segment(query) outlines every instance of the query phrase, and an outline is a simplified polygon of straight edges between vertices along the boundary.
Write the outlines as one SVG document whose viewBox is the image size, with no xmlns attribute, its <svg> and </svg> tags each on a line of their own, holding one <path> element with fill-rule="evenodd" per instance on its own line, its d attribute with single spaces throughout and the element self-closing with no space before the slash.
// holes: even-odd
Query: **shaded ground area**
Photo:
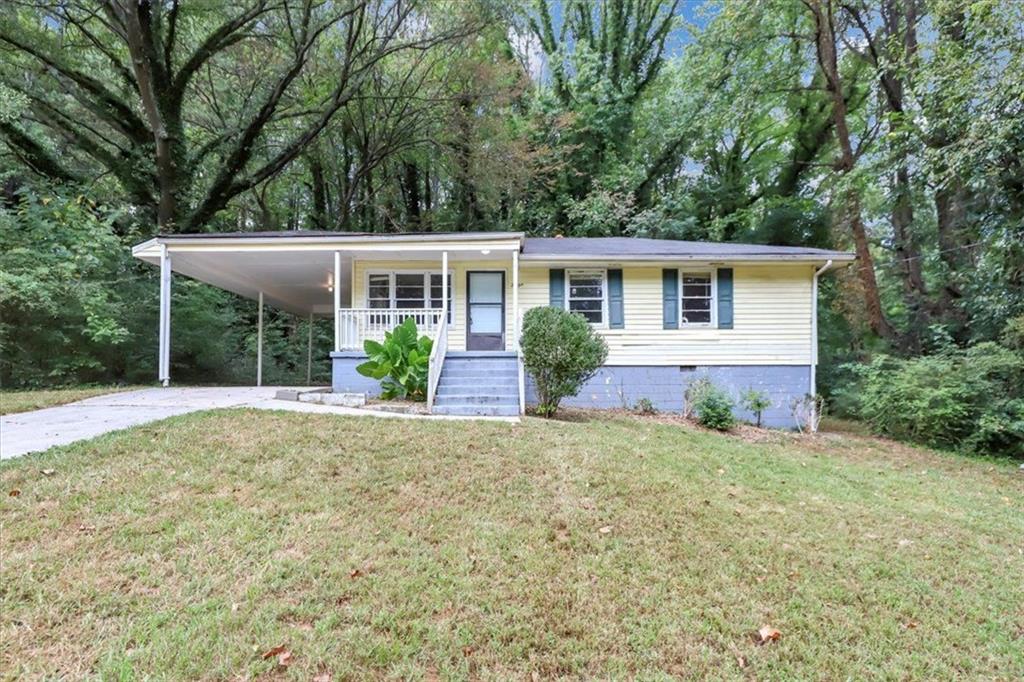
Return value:
<svg viewBox="0 0 1024 682">
<path fill-rule="evenodd" d="M 373 419 L 234 410 L 187 415 L 0 464 L 3 574 L 0 584 L 0 669 L 17 676 L 215 678 L 249 676 L 436 679 L 669 678 L 1021 678 L 1024 667 L 1024 479 L 1015 464 L 965 459 L 856 436 L 803 437 L 747 430 L 739 438 L 706 433 L 678 424 L 623 416 L 570 423 L 526 419 L 522 424 Z M 766 624 L 782 633 L 779 640 L 759 647 L 750 635 Z"/>
</svg>

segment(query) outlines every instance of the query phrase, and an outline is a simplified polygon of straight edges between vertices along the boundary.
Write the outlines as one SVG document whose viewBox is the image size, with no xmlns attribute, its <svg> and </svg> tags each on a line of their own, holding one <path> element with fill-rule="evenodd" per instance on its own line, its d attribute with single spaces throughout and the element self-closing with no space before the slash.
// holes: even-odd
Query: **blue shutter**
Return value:
<svg viewBox="0 0 1024 682">
<path fill-rule="evenodd" d="M 607 270 L 608 284 L 609 328 L 620 329 L 624 328 L 624 306 L 623 283 L 623 273 L 621 269 L 611 269 Z"/>
<path fill-rule="evenodd" d="M 549 306 L 559 308 L 565 309 L 565 269 L 550 269 L 549 274 Z"/>
<path fill-rule="evenodd" d="M 678 271 L 674 269 L 663 269 L 663 327 L 666 329 L 677 329 L 679 326 Z"/>
<path fill-rule="evenodd" d="M 718 328 L 723 329 L 733 329 L 734 316 L 733 312 L 734 304 L 733 268 L 719 268 L 717 271 L 717 310 Z"/>
</svg>

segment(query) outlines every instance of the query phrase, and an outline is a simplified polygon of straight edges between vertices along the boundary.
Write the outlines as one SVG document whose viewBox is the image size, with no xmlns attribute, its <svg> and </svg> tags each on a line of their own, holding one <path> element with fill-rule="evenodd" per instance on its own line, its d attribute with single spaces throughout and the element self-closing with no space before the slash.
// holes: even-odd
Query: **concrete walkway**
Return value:
<svg viewBox="0 0 1024 682">
<path fill-rule="evenodd" d="M 154 388 L 99 396 L 60 406 L 0 417 L 0 459 L 7 459 L 98 436 L 113 431 L 196 411 L 223 408 L 249 408 L 369 417 L 420 419 L 456 419 L 438 415 L 412 415 L 356 408 L 348 408 L 274 399 L 274 395 L 281 387 L 212 387 L 208 388 Z M 496 420 L 517 422 L 516 418 Z"/>
</svg>

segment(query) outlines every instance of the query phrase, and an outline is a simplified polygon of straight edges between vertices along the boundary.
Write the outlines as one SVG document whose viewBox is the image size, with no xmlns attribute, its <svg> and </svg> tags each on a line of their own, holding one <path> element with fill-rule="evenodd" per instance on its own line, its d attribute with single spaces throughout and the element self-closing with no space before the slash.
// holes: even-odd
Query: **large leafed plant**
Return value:
<svg viewBox="0 0 1024 682">
<path fill-rule="evenodd" d="M 386 399 L 405 398 L 412 400 L 421 401 L 426 400 L 429 369 L 429 359 L 432 347 L 432 339 L 427 336 L 419 336 L 415 322 L 412 318 L 408 318 L 390 332 L 385 332 L 385 339 L 383 343 L 370 340 L 364 341 L 364 349 L 369 359 L 356 367 L 357 371 L 361 374 L 381 381 L 382 391 L 380 396 Z"/>
</svg>

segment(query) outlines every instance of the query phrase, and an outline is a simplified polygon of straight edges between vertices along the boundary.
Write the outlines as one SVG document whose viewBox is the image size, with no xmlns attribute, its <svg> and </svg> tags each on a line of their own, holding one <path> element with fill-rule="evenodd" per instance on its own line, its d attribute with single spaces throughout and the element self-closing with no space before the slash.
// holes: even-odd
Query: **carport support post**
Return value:
<svg viewBox="0 0 1024 682">
<path fill-rule="evenodd" d="M 171 260 L 167 250 L 167 245 L 162 243 L 160 253 L 159 327 L 158 381 L 166 388 L 169 384 L 170 378 L 169 373 L 170 327 Z"/>
<path fill-rule="evenodd" d="M 311 386 L 311 370 L 312 350 L 313 328 L 313 313 L 310 311 L 308 319 L 307 357 L 306 385 Z"/>
<path fill-rule="evenodd" d="M 334 274 L 332 283 L 333 289 L 333 305 L 334 309 L 333 313 L 334 325 L 334 349 L 336 352 L 341 350 L 340 309 L 341 305 L 341 290 L 340 286 L 341 270 L 341 255 L 340 251 L 334 251 Z"/>
<path fill-rule="evenodd" d="M 257 350 L 256 387 L 262 386 L 262 366 L 263 344 L 263 318 L 264 296 L 261 290 L 258 297 L 258 327 Z"/>
</svg>

